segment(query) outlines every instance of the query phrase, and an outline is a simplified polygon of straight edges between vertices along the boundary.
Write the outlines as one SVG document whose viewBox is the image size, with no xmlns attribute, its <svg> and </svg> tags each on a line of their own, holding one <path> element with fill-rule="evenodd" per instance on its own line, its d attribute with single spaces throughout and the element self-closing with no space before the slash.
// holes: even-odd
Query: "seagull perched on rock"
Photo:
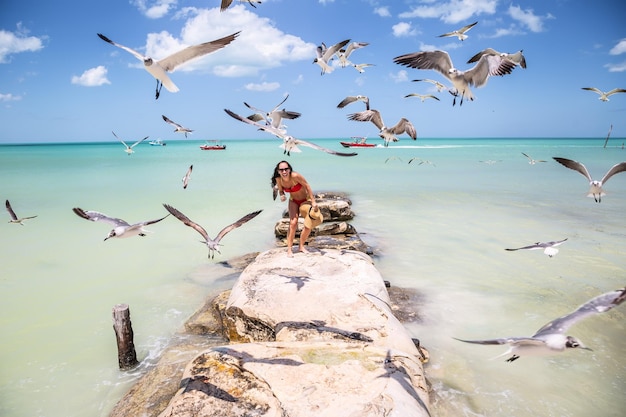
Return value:
<svg viewBox="0 0 626 417">
<path fill-rule="evenodd" d="M 5 203 L 6 209 L 10 217 L 9 223 L 24 225 L 23 221 L 37 217 L 37 215 L 19 218 L 16 214 L 12 208 L 10 203 L 8 199 L 7 199 Z"/>
<path fill-rule="evenodd" d="M 323 43 L 316 48 L 316 57 L 313 62 L 314 63 L 319 65 L 321 69 L 321 75 L 332 72 L 333 68 L 329 64 L 334 55 L 350 41 L 350 38 L 334 45 L 329 48 Z"/>
<path fill-rule="evenodd" d="M 433 51 L 418 52 L 407 54 L 394 58 L 395 63 L 413 68 L 426 70 L 431 69 L 439 72 L 451 81 L 454 87 L 450 92 L 455 96 L 453 106 L 456 102 L 456 96 L 461 94 L 461 100 L 460 105 L 462 105 L 464 98 L 475 100 L 469 86 L 481 87 L 487 84 L 489 76 L 510 74 L 517 64 L 499 55 L 482 55 L 475 66 L 470 69 L 465 71 L 461 71 L 455 68 L 448 53 L 444 51 L 437 50 Z"/>
<path fill-rule="evenodd" d="M 511 355 L 505 362 L 512 362 L 523 356 L 534 356 L 556 354 L 575 348 L 590 350 L 578 338 L 564 334 L 570 327 L 579 321 L 594 314 L 606 312 L 623 302 L 626 297 L 626 288 L 608 292 L 591 299 L 571 313 L 551 321 L 539 329 L 532 337 L 511 337 L 487 340 L 472 340 L 454 339 L 468 343 L 488 345 L 499 345 L 508 344 L 510 349 L 498 357 Z"/>
<path fill-rule="evenodd" d="M 231 231 L 241 226 L 255 217 L 263 211 L 261 210 L 252 212 L 244 216 L 235 222 L 223 228 L 218 234 L 215 239 L 211 239 L 205 229 L 200 225 L 191 220 L 181 212 L 175 208 L 167 204 L 163 204 L 167 211 L 186 225 L 192 228 L 202 235 L 204 242 L 207 246 L 209 250 L 209 258 L 214 258 L 215 252 L 221 253 L 219 249 L 220 245 L 219 244 L 222 238 Z"/>
<path fill-rule="evenodd" d="M 114 227 L 104 239 L 105 241 L 111 238 L 125 238 L 135 236 L 144 236 L 147 231 L 142 228 L 144 226 L 156 223 L 166 218 L 169 214 L 159 219 L 140 222 L 131 225 L 124 220 L 117 218 L 113 218 L 101 213 L 94 211 L 86 211 L 80 208 L 73 208 L 73 212 L 80 217 L 90 221 L 107 223 L 113 225 Z"/>
<path fill-rule="evenodd" d="M 187 139 L 187 134 L 192 132 L 194 131 L 181 125 L 173 121 L 164 115 L 162 115 L 163 120 L 167 123 L 175 127 L 174 133 L 175 132 L 183 133 Z"/>
<path fill-rule="evenodd" d="M 362 101 L 364 104 L 365 102 L 366 110 L 370 109 L 369 99 L 367 96 L 361 95 L 358 95 L 354 96 L 348 96 L 341 101 L 337 106 L 337 108 L 343 108 L 348 105 L 357 101 Z"/>
<path fill-rule="evenodd" d="M 567 238 L 559 241 L 540 242 L 536 242 L 535 244 L 517 248 L 508 248 L 504 250 L 510 251 L 525 250 L 534 250 L 543 249 L 545 254 L 550 257 L 554 256 L 560 251 L 556 247 L 567 241 Z"/>
<path fill-rule="evenodd" d="M 602 188 L 603 184 L 614 175 L 621 172 L 626 171 L 626 162 L 619 163 L 610 168 L 609 170 L 600 181 L 593 180 L 586 167 L 582 163 L 569 159 L 557 157 L 552 158 L 564 166 L 580 173 L 588 179 L 590 185 L 590 189 L 587 195 L 589 197 L 593 197 L 597 203 L 601 203 L 601 196 L 607 195 Z"/>
<path fill-rule="evenodd" d="M 439 35 L 437 36 L 440 37 L 449 37 L 456 36 L 459 40 L 463 41 L 468 38 L 468 35 L 464 34 L 468 31 L 478 23 L 479 22 L 475 22 L 473 23 L 465 26 L 457 30 Z"/>
<path fill-rule="evenodd" d="M 594 87 L 584 87 L 581 89 L 595 92 L 600 95 L 599 100 L 606 102 L 609 101 L 609 96 L 618 93 L 625 93 L 626 89 L 619 88 L 615 88 L 607 92 L 604 92 Z"/>
<path fill-rule="evenodd" d="M 223 109 L 226 113 L 235 119 L 254 126 L 283 140 L 283 142 L 280 146 L 289 157 L 291 152 L 301 152 L 297 145 L 305 146 L 334 155 L 348 157 L 357 155 L 357 153 L 347 153 L 339 152 L 326 148 L 322 147 L 311 142 L 299 139 L 287 134 L 285 130 L 275 128 L 270 125 L 263 125 L 248 118 L 243 117 L 227 109 Z"/>
<path fill-rule="evenodd" d="M 150 136 L 147 136 L 142 139 L 137 141 L 131 145 L 130 146 L 125 142 L 121 139 L 112 131 L 113 135 L 125 146 L 125 151 L 129 156 L 134 152 L 133 148 L 140 143 L 147 139 Z"/>
<path fill-rule="evenodd" d="M 257 122 L 264 120 L 269 125 L 277 129 L 284 129 L 286 126 L 281 123 L 282 119 L 288 119 L 292 120 L 300 117 L 301 113 L 293 111 L 289 111 L 284 108 L 281 111 L 279 108 L 287 99 L 290 95 L 286 95 L 284 99 L 277 105 L 273 109 L 268 112 L 265 111 L 252 106 L 245 102 L 243 105 L 256 112 L 248 117 L 248 119 Z"/>
<path fill-rule="evenodd" d="M 371 109 L 360 112 L 351 114 L 347 116 L 349 120 L 365 122 L 372 122 L 379 130 L 379 135 L 384 141 L 384 145 L 387 146 L 389 142 L 394 141 L 394 142 L 398 141 L 397 135 L 404 133 L 408 134 L 413 140 L 416 140 L 417 134 L 415 127 L 407 118 L 401 118 L 397 123 L 397 124 L 391 127 L 387 127 L 384 123 L 381 115 L 379 111 L 374 109 Z"/>
<path fill-rule="evenodd" d="M 523 49 L 513 54 L 499 52 L 491 48 L 488 48 L 479 52 L 467 61 L 468 64 L 478 62 L 483 55 L 489 55 L 500 56 L 509 60 L 525 69 L 527 66 L 525 58 L 523 54 Z"/>
<path fill-rule="evenodd" d="M 98 36 L 105 41 L 130 53 L 144 63 L 144 68 L 157 80 L 156 95 L 156 99 L 159 99 L 161 88 L 164 86 L 169 91 L 174 93 L 179 91 L 178 87 L 172 82 L 167 73 L 175 70 L 175 68 L 191 60 L 218 50 L 228 45 L 238 36 L 240 32 L 232 34 L 216 40 L 196 45 L 190 46 L 158 61 L 148 56 L 145 56 L 130 48 L 114 42 L 98 32 Z"/>
</svg>

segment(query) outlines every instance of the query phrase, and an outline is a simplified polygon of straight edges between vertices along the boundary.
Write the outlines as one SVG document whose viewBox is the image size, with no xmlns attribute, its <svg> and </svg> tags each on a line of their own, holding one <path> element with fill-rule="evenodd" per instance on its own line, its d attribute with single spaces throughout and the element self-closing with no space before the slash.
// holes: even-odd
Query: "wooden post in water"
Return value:
<svg viewBox="0 0 626 417">
<path fill-rule="evenodd" d="M 118 358 L 119 368 L 122 370 L 126 370 L 135 367 L 138 363 L 133 338 L 133 332 L 130 317 L 129 305 L 125 304 L 116 304 L 113 309 L 113 327 L 116 335 L 118 351 Z"/>
</svg>

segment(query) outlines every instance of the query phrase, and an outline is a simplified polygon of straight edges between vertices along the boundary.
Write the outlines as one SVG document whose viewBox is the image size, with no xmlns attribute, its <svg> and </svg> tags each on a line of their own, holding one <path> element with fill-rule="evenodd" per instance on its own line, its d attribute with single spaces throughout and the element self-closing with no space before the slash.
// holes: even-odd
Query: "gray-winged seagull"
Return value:
<svg viewBox="0 0 626 417">
<path fill-rule="evenodd" d="M 473 23 L 465 26 L 457 30 L 439 35 L 437 36 L 440 37 L 449 37 L 456 36 L 459 40 L 463 41 L 468 38 L 468 35 L 464 34 L 468 31 L 478 23 L 479 22 L 475 22 Z"/>
<path fill-rule="evenodd" d="M 193 130 L 185 127 L 173 121 L 164 115 L 162 115 L 163 120 L 167 123 L 175 127 L 174 133 L 175 132 L 183 133 L 187 139 L 187 134 L 193 132 Z"/>
<path fill-rule="evenodd" d="M 597 203 L 601 203 L 601 196 L 607 195 L 602 188 L 603 184 L 607 182 L 609 178 L 618 173 L 626 171 L 626 162 L 623 162 L 613 165 L 600 181 L 593 180 L 586 167 L 582 163 L 569 159 L 557 157 L 552 158 L 564 166 L 580 173 L 588 179 L 590 187 L 587 197 L 593 197 Z"/>
<path fill-rule="evenodd" d="M 379 111 L 374 109 L 371 109 L 360 112 L 347 115 L 349 120 L 365 122 L 372 122 L 379 130 L 379 135 L 384 141 L 384 145 L 388 146 L 389 142 L 394 141 L 394 142 L 398 141 L 397 135 L 404 133 L 408 134 L 413 140 L 416 140 L 417 134 L 415 127 L 408 119 L 402 118 L 393 126 L 389 127 L 385 125 L 381 115 Z"/>
<path fill-rule="evenodd" d="M 131 225 L 124 220 L 117 218 L 113 218 L 101 213 L 94 211 L 86 211 L 78 207 L 73 209 L 73 212 L 80 217 L 90 221 L 107 223 L 113 225 L 114 227 L 105 238 L 105 241 L 111 238 L 125 238 L 135 236 L 144 236 L 147 231 L 142 227 L 144 226 L 156 223 L 166 218 L 169 214 L 161 218 L 153 220 L 139 222 Z"/>
<path fill-rule="evenodd" d="M 19 218 L 16 214 L 12 208 L 10 203 L 8 199 L 7 199 L 5 203 L 6 209 L 10 217 L 9 223 L 24 225 L 23 221 L 37 217 L 37 215 Z"/>
<path fill-rule="evenodd" d="M 131 145 L 129 146 L 126 142 L 121 139 L 112 131 L 113 135 L 125 146 L 125 150 L 124 150 L 129 156 L 134 152 L 133 148 L 140 143 L 147 139 L 150 136 L 147 136 L 142 139 L 137 141 Z"/>
<path fill-rule="evenodd" d="M 592 91 L 600 95 L 599 100 L 606 102 L 609 101 L 609 96 L 618 93 L 625 93 L 626 89 L 619 88 L 615 88 L 607 92 L 604 92 L 594 87 L 584 87 L 581 89 L 585 90 Z"/>
<path fill-rule="evenodd" d="M 329 48 L 323 43 L 316 48 L 316 57 L 313 61 L 313 63 L 318 64 L 321 69 L 321 75 L 332 72 L 333 68 L 329 64 L 334 55 L 350 41 L 350 38 L 334 45 Z"/>
<path fill-rule="evenodd" d="M 556 255 L 559 251 L 556 247 L 567 241 L 567 238 L 559 241 L 537 242 L 531 245 L 526 246 L 517 248 L 509 248 L 505 249 L 506 251 L 529 250 L 539 250 L 543 249 L 544 252 L 547 256 L 552 257 Z"/>
<path fill-rule="evenodd" d="M 480 58 L 484 55 L 493 55 L 500 56 L 509 60 L 525 69 L 527 66 L 525 58 L 523 54 L 523 49 L 517 52 L 512 54 L 508 53 L 499 52 L 491 48 L 488 48 L 479 52 L 467 61 L 468 64 L 478 62 Z"/>
<path fill-rule="evenodd" d="M 277 105 L 273 109 L 268 112 L 265 111 L 252 106 L 245 102 L 244 105 L 255 112 L 247 118 L 256 122 L 263 121 L 277 129 L 284 129 L 287 127 L 281 123 L 282 119 L 288 119 L 292 120 L 300 117 L 301 113 L 293 111 L 289 111 L 284 108 L 281 111 L 279 108 L 287 99 L 290 95 L 286 95 L 284 99 Z"/>
</svg>

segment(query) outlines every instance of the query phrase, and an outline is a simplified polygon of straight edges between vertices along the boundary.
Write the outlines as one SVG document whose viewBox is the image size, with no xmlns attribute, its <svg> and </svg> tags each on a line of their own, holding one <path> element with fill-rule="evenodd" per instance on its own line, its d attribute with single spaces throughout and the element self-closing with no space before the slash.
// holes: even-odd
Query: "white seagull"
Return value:
<svg viewBox="0 0 626 417">
<path fill-rule="evenodd" d="M 580 173 L 588 179 L 590 187 L 587 197 L 593 197 L 597 203 L 601 203 L 601 196 L 607 195 L 602 188 L 603 184 L 607 182 L 609 178 L 618 173 L 626 171 L 626 162 L 619 163 L 610 168 L 609 170 L 600 181 L 593 180 L 586 167 L 582 163 L 569 159 L 557 157 L 552 158 L 564 166 Z"/>
<path fill-rule="evenodd" d="M 192 166 L 191 164 L 186 173 L 182 179 L 183 187 L 183 189 L 186 189 L 190 180 L 193 168 L 193 164 Z"/>
<path fill-rule="evenodd" d="M 7 199 L 5 203 L 6 209 L 10 217 L 9 223 L 11 223 L 23 225 L 23 221 L 37 217 L 37 215 L 19 218 L 16 214 L 12 208 L 10 203 L 8 199 Z"/>
<path fill-rule="evenodd" d="M 429 79 L 414 79 L 413 82 L 427 82 L 432 84 L 436 87 L 438 92 L 440 92 L 445 89 L 446 89 L 446 86 L 443 84 L 437 81 Z"/>
<path fill-rule="evenodd" d="M 228 8 L 233 2 L 233 0 L 221 0 L 220 12 L 221 11 L 222 12 Z M 239 0 L 240 3 L 246 3 L 253 7 L 253 8 L 257 8 L 256 7 L 254 3 L 261 4 L 261 0 Z"/>
<path fill-rule="evenodd" d="M 313 63 L 318 64 L 321 69 L 321 74 L 329 73 L 333 71 L 333 68 L 329 64 L 334 55 L 351 40 L 347 39 L 334 45 L 329 48 L 323 43 L 316 48 L 316 57 L 313 61 Z"/>
<path fill-rule="evenodd" d="M 130 146 L 125 142 L 121 139 L 112 131 L 113 135 L 125 146 L 125 151 L 129 156 L 134 152 L 133 148 L 140 143 L 147 139 L 150 136 L 147 136 L 142 139 L 137 141 L 131 145 Z"/>
<path fill-rule="evenodd" d="M 353 67 L 360 73 L 364 73 L 366 67 L 375 66 L 374 64 L 362 63 L 360 64 L 352 64 Z"/>
<path fill-rule="evenodd" d="M 194 131 L 181 125 L 173 121 L 164 115 L 162 115 L 163 120 L 167 123 L 175 127 L 174 133 L 175 132 L 179 132 L 184 134 L 187 139 L 187 134 L 192 132 Z"/>
<path fill-rule="evenodd" d="M 468 64 L 478 62 L 480 58 L 484 55 L 491 55 L 500 56 L 509 60 L 525 69 L 527 66 L 525 58 L 523 54 L 523 49 L 517 52 L 512 54 L 499 52 L 491 48 L 488 48 L 479 52 L 467 61 Z"/>
<path fill-rule="evenodd" d="M 473 23 L 465 26 L 460 29 L 437 36 L 440 37 L 447 37 L 456 36 L 459 40 L 463 41 L 468 38 L 468 35 L 464 34 L 468 31 L 478 23 L 479 22 L 475 22 Z"/>
<path fill-rule="evenodd" d="M 179 91 L 178 87 L 174 84 L 167 74 L 167 72 L 172 72 L 177 67 L 191 60 L 218 50 L 229 44 L 238 36 L 240 32 L 235 33 L 216 40 L 188 47 L 158 61 L 153 60 L 151 57 L 145 56 L 130 48 L 114 42 L 98 32 L 98 36 L 105 41 L 130 53 L 144 63 L 144 68 L 157 80 L 156 95 L 156 99 L 158 99 L 163 85 L 169 91 L 174 93 Z"/>
<path fill-rule="evenodd" d="M 347 153 L 339 152 L 326 148 L 322 147 L 311 142 L 299 139 L 287 134 L 285 130 L 275 128 L 270 125 L 263 125 L 247 118 L 241 116 L 227 109 L 223 109 L 227 114 L 236 119 L 245 123 L 250 124 L 283 140 L 283 142 L 280 146 L 284 151 L 283 153 L 290 156 L 290 152 L 301 152 L 297 145 L 306 146 L 318 150 L 334 155 L 346 157 L 354 156 L 358 153 Z"/>
<path fill-rule="evenodd" d="M 583 87 L 582 90 L 587 90 L 595 92 L 600 95 L 599 100 L 606 102 L 609 101 L 609 96 L 618 93 L 625 93 L 626 89 L 619 88 L 615 88 L 607 92 L 604 92 L 594 87 Z"/>
<path fill-rule="evenodd" d="M 372 122 L 379 130 L 379 135 L 384 141 L 384 145 L 388 146 L 389 142 L 394 141 L 394 142 L 398 141 L 397 135 L 404 133 L 408 134 L 413 140 L 416 140 L 417 134 L 415 127 L 407 118 L 401 118 L 396 125 L 389 127 L 386 126 L 379 111 L 374 109 L 370 109 L 361 112 L 350 114 L 346 117 L 350 120 L 365 122 Z"/>
<path fill-rule="evenodd" d="M 131 225 L 124 220 L 117 218 L 113 218 L 101 213 L 94 211 L 86 211 L 80 208 L 73 208 L 73 212 L 80 217 L 90 221 L 107 223 L 113 225 L 114 227 L 104 239 L 104 241 L 110 238 L 124 238 L 136 236 L 144 236 L 148 231 L 142 228 L 144 226 L 156 223 L 166 218 L 169 214 L 159 219 L 140 222 Z"/>
<path fill-rule="evenodd" d="M 351 42 L 346 48 L 342 48 L 338 50 L 335 54 L 338 59 L 339 59 L 341 68 L 345 68 L 347 66 L 353 64 L 349 60 L 350 55 L 357 49 L 359 49 L 369 45 L 369 43 L 363 42 Z"/>
<path fill-rule="evenodd" d="M 451 81 L 454 87 L 450 92 L 455 96 L 453 104 L 455 104 L 457 95 L 461 94 L 461 100 L 460 105 L 462 105 L 464 98 L 475 100 L 469 86 L 481 87 L 487 84 L 489 76 L 510 74 L 517 64 L 499 55 L 482 55 L 475 66 L 470 69 L 465 71 L 461 71 L 455 68 L 448 53 L 444 51 L 436 50 L 438 51 L 431 51 L 419 52 L 407 54 L 394 58 L 395 63 L 413 68 L 426 70 L 431 69 L 439 72 Z"/>
<path fill-rule="evenodd" d="M 436 99 L 434 100 L 440 101 L 440 99 L 434 95 L 428 94 L 427 95 L 415 93 L 411 93 L 409 94 L 404 96 L 404 98 L 415 97 L 417 97 L 421 99 L 421 102 L 426 102 L 424 101 L 428 98 Z"/>
<path fill-rule="evenodd" d="M 530 157 L 530 156 L 523 152 L 521 152 L 523 156 L 524 155 L 529 161 L 529 164 L 533 165 L 539 162 L 548 162 L 545 160 L 536 160 Z"/>
<path fill-rule="evenodd" d="M 543 249 L 545 254 L 550 257 L 554 256 L 560 251 L 556 247 L 567 241 L 567 238 L 559 241 L 537 242 L 532 245 L 516 248 L 509 248 L 505 249 L 506 251 L 529 250 L 534 250 Z"/>
<path fill-rule="evenodd" d="M 626 288 L 608 292 L 591 299 L 571 313 L 551 321 L 539 329 L 532 337 L 511 337 L 486 340 L 472 340 L 454 339 L 468 343 L 488 345 L 499 345 L 508 344 L 510 349 L 498 357 L 512 355 L 505 362 L 513 362 L 521 356 L 535 356 L 557 354 L 573 348 L 591 350 L 582 343 L 578 338 L 564 334 L 572 325 L 585 318 L 592 315 L 605 312 L 622 303 L 626 297 Z"/>
<path fill-rule="evenodd" d="M 341 101 L 337 106 L 337 108 L 343 108 L 348 105 L 357 101 L 361 101 L 365 103 L 366 109 L 367 110 L 371 109 L 370 108 L 369 99 L 367 96 L 361 95 L 358 95 L 354 96 L 348 96 Z"/>
<path fill-rule="evenodd" d="M 202 235 L 204 242 L 207 246 L 209 250 L 208 257 L 212 259 L 214 256 L 215 252 L 221 253 L 219 249 L 219 243 L 225 235 L 234 229 L 239 227 L 260 214 L 262 210 L 255 211 L 244 216 L 235 222 L 223 228 L 218 234 L 215 239 L 211 239 L 204 228 L 191 220 L 181 212 L 175 208 L 167 204 L 163 204 L 167 211 L 186 225 L 192 228 Z"/>
<path fill-rule="evenodd" d="M 284 129 L 287 127 L 281 123 L 282 119 L 288 119 L 292 120 L 300 117 L 301 113 L 293 111 L 289 111 L 284 108 L 280 111 L 279 107 L 288 99 L 289 95 L 287 95 L 281 102 L 268 112 L 265 111 L 252 106 L 245 102 L 244 105 L 255 112 L 247 118 L 256 122 L 264 120 L 268 126 L 270 125 L 277 129 Z"/>
</svg>

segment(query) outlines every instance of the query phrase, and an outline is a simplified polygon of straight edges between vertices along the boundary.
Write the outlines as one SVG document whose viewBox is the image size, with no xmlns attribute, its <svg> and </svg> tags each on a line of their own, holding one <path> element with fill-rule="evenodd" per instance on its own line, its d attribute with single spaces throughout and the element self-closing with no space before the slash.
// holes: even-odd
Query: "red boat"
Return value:
<svg viewBox="0 0 626 417">
<path fill-rule="evenodd" d="M 350 137 L 354 140 L 352 142 L 340 141 L 340 144 L 344 147 L 348 148 L 353 147 L 375 147 L 378 145 L 374 144 L 366 143 L 367 138 L 363 137 L 353 136 L 354 137 Z"/>
<path fill-rule="evenodd" d="M 200 146 L 201 151 L 202 150 L 224 150 L 226 149 L 226 145 L 221 144 L 217 141 L 207 141 L 205 144 Z"/>
</svg>

